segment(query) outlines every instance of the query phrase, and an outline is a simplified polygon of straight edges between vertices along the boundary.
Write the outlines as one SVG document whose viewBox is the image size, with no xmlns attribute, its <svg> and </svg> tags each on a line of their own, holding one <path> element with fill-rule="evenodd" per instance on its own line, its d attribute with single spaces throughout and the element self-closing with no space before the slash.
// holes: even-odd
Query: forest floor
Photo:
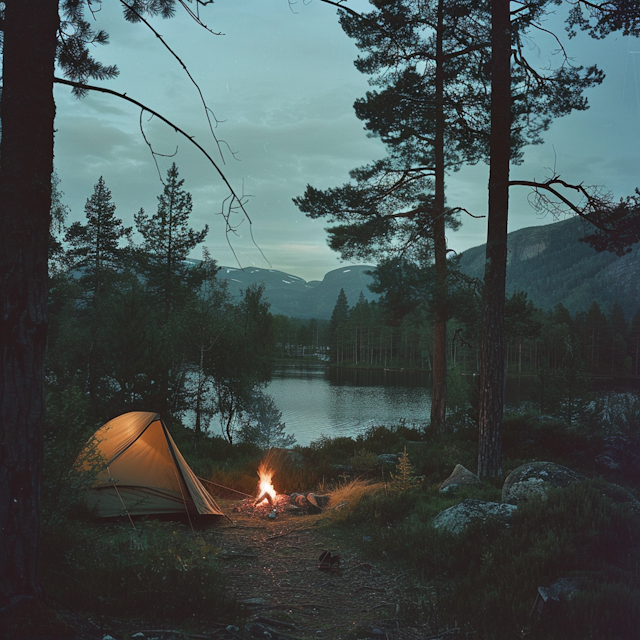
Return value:
<svg viewBox="0 0 640 640">
<path fill-rule="evenodd" d="M 289 510 L 289 496 L 280 496 L 275 519 L 270 517 L 271 505 L 254 506 L 252 501 L 218 501 L 223 511 L 231 517 L 212 526 L 197 527 L 194 533 L 200 543 L 215 550 L 230 590 L 234 593 L 245 614 L 240 622 L 225 619 L 187 621 L 183 624 L 110 619 L 102 619 L 99 632 L 94 620 L 65 615 L 75 630 L 72 640 L 248 640 L 256 638 L 276 640 L 346 640 L 372 638 L 383 640 L 431 640 L 460 637 L 456 628 L 439 635 L 417 620 L 432 597 L 424 585 L 420 585 L 409 564 L 402 568 L 366 554 L 366 547 L 353 545 L 353 538 L 337 527 L 323 526 L 322 516 Z M 319 569 L 319 556 L 324 550 L 340 556 L 340 569 L 332 572 Z M 186 537 L 193 534 L 186 522 L 178 528 Z"/>
<path fill-rule="evenodd" d="M 246 608 L 248 624 L 264 624 L 278 638 L 324 638 L 334 640 L 357 638 L 377 638 L 393 640 L 422 640 L 429 636 L 429 628 L 408 622 L 407 613 L 418 613 L 419 601 L 426 602 L 429 595 L 418 583 L 410 569 L 400 569 L 353 548 L 345 537 L 331 527 L 319 526 L 322 515 L 301 515 L 279 508 L 275 519 L 269 519 L 270 505 L 254 507 L 249 502 L 223 505 L 223 510 L 231 515 L 232 521 L 217 527 L 213 533 L 218 544 L 228 582 Z M 340 556 L 340 569 L 334 573 L 318 569 L 320 555 L 324 550 Z M 279 626 L 268 621 L 285 623 Z"/>
</svg>

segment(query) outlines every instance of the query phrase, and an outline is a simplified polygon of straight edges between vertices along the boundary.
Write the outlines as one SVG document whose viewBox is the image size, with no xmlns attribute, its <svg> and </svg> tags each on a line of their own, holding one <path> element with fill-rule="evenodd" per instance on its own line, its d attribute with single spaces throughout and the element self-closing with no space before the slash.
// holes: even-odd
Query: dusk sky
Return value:
<svg viewBox="0 0 640 640">
<path fill-rule="evenodd" d="M 224 148 L 225 164 L 220 163 L 197 92 L 180 66 L 145 25 L 125 23 L 118 2 L 105 2 L 96 23 L 110 33 L 110 45 L 94 49 L 100 61 L 120 67 L 120 77 L 102 84 L 147 104 L 191 134 L 213 155 L 236 191 L 250 195 L 246 208 L 253 223 L 253 236 L 268 263 L 251 241 L 246 221 L 229 240 L 236 251 L 237 261 L 226 242 L 223 220 L 216 215 L 227 192 L 219 177 L 198 150 L 159 121 L 143 119 L 146 135 L 158 152 L 169 154 L 179 147 L 175 158 L 158 158 L 162 173 L 175 161 L 194 200 L 193 228 L 210 225 L 206 246 L 221 265 L 275 268 L 311 281 L 340 266 L 339 256 L 326 246 L 325 221 L 310 221 L 293 205 L 292 198 L 302 194 L 308 182 L 319 189 L 343 184 L 348 178 L 348 171 L 385 155 L 381 142 L 368 138 L 351 105 L 368 90 L 367 78 L 354 68 L 357 49 L 339 26 L 335 9 L 317 0 L 290 6 L 286 0 L 219 0 L 202 11 L 203 21 L 222 36 L 209 34 L 179 10 L 174 20 L 152 19 L 154 25 L 185 63 L 220 121 L 215 133 L 236 153 L 237 160 Z M 557 120 L 545 135 L 545 144 L 525 149 L 525 164 L 513 168 L 512 178 L 544 180 L 552 167 L 567 181 L 604 186 L 618 197 L 631 194 L 640 183 L 640 41 L 616 35 L 597 42 L 582 34 L 569 41 L 558 18 L 551 18 L 545 26 L 559 33 L 576 64 L 598 64 L 607 74 L 603 85 L 588 92 L 591 109 Z M 73 98 L 68 87 L 55 86 L 57 104 L 55 162 L 65 202 L 71 209 L 70 220 L 84 220 L 84 205 L 100 175 L 111 190 L 119 217 L 129 226 L 140 207 L 153 215 L 162 187 L 153 161 L 139 129 L 139 109 L 117 98 L 95 93 L 80 101 Z M 477 215 L 486 215 L 488 167 L 482 163 L 448 177 L 447 204 L 463 207 Z M 554 220 L 539 217 L 527 202 L 528 190 L 512 187 L 509 231 Z M 485 242 L 486 220 L 465 218 L 461 230 L 450 235 L 449 245 L 458 252 Z M 554 45 L 542 36 L 531 47 L 530 56 L 541 68 L 547 64 Z M 369 4 L 361 1 L 349 5 L 365 9 Z"/>
</svg>

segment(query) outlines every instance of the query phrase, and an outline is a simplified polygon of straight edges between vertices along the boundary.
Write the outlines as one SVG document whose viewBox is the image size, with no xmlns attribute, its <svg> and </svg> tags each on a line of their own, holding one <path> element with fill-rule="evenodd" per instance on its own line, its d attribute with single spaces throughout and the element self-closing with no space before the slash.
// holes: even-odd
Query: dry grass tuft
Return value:
<svg viewBox="0 0 640 640">
<path fill-rule="evenodd" d="M 356 478 L 355 480 L 341 484 L 328 492 L 329 498 L 327 513 L 332 516 L 342 516 L 356 509 L 363 497 L 372 495 L 384 489 L 385 485 L 380 482 L 374 482 L 363 480 Z"/>
</svg>

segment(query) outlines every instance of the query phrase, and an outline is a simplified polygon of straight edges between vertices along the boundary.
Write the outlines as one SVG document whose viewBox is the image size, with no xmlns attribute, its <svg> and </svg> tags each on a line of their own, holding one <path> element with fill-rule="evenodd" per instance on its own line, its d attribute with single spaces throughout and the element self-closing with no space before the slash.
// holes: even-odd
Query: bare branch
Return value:
<svg viewBox="0 0 640 640">
<path fill-rule="evenodd" d="M 518 180 L 510 181 L 509 186 L 517 185 L 531 187 L 536 195 L 532 205 L 538 210 L 548 212 L 555 216 L 572 212 L 596 230 L 592 233 L 586 235 L 579 240 L 589 244 L 598 251 L 608 250 L 621 256 L 630 251 L 632 246 L 640 240 L 640 191 L 636 190 L 636 195 L 626 198 L 615 204 L 610 193 L 603 193 L 594 187 L 588 188 L 581 184 L 570 184 L 555 175 L 545 182 Z M 557 185 L 578 193 L 582 201 L 577 205 L 558 190 Z M 548 194 L 560 201 L 565 208 L 552 201 Z"/>
<path fill-rule="evenodd" d="M 221 214 L 227 226 L 227 231 L 234 231 L 236 227 L 231 224 L 230 218 L 231 214 L 241 211 L 244 216 L 251 226 L 252 222 L 244 207 L 243 196 L 238 196 L 226 177 L 220 168 L 206 150 L 191 136 L 182 129 L 159 113 L 142 103 L 122 93 L 103 87 L 88 85 L 60 78 L 54 77 L 54 83 L 61 84 L 85 91 L 94 91 L 115 96 L 133 104 L 145 111 L 156 117 L 172 128 L 178 133 L 184 137 L 202 153 L 213 167 L 228 189 L 230 194 L 223 203 Z"/>
<path fill-rule="evenodd" d="M 602 196 L 589 191 L 581 184 L 570 184 L 554 175 L 554 176 L 543 182 L 523 180 L 514 180 L 509 182 L 509 186 L 526 186 L 532 188 L 536 195 L 540 198 L 539 202 L 540 208 L 555 214 L 562 213 L 563 211 L 554 206 L 547 196 L 540 192 L 546 192 L 551 194 L 565 205 L 569 210 L 583 218 L 586 218 L 590 212 L 601 209 L 605 206 L 612 204 L 610 195 Z M 583 203 L 578 205 L 573 202 L 555 188 L 556 185 L 572 190 L 579 194 L 583 199 Z M 595 227 L 600 223 L 594 222 Z M 602 231 L 607 227 L 601 226 Z"/>
<path fill-rule="evenodd" d="M 460 207 L 453 207 L 447 212 L 451 213 L 455 213 L 462 212 L 475 219 L 481 219 L 487 217 L 484 215 L 476 215 L 469 212 L 466 208 Z"/>
<path fill-rule="evenodd" d="M 140 112 L 139 123 L 140 131 L 143 138 L 149 149 L 155 164 L 158 174 L 160 180 L 164 185 L 164 180 L 161 174 L 161 172 L 157 161 L 157 157 L 174 157 L 177 153 L 178 149 L 177 145 L 173 154 L 163 154 L 155 151 L 146 136 L 143 126 L 142 117 L 145 111 L 143 108 Z"/>
<path fill-rule="evenodd" d="M 126 7 L 128 11 L 135 15 L 139 21 L 143 22 L 180 65 L 197 91 L 199 95 L 209 127 L 212 136 L 215 141 L 223 163 L 225 162 L 220 143 L 215 134 L 210 115 L 213 116 L 217 126 L 219 122 L 214 113 L 207 105 L 200 87 L 191 74 L 183 61 L 169 45 L 163 37 L 134 7 L 130 5 L 124 0 L 120 0 L 121 4 Z M 228 143 L 224 144 L 229 148 Z M 234 153 L 229 149 L 234 157 Z"/>
</svg>

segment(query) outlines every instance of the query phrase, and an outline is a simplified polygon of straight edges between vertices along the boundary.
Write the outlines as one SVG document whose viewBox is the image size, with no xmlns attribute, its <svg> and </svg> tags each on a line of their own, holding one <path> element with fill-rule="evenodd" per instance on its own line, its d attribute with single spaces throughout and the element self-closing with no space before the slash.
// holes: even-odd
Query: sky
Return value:
<svg viewBox="0 0 640 640">
<path fill-rule="evenodd" d="M 119 78 L 101 84 L 143 102 L 192 135 L 214 158 L 237 193 L 247 195 L 246 210 L 252 224 L 244 221 L 229 235 L 219 214 L 227 189 L 201 152 L 158 119 L 142 118 L 145 135 L 157 152 L 176 156 L 157 158 L 162 176 L 175 161 L 193 199 L 192 227 L 210 226 L 205 245 L 220 265 L 279 269 L 311 281 L 323 278 L 324 274 L 345 264 L 326 244 L 325 221 L 307 219 L 291 201 L 303 193 L 307 184 L 324 189 L 346 183 L 349 170 L 386 155 L 382 143 L 368 136 L 353 111 L 353 102 L 369 89 L 367 78 L 352 65 L 359 51 L 339 26 L 335 9 L 317 0 L 300 0 L 293 6 L 286 0 L 218 0 L 201 11 L 202 19 L 217 36 L 196 25 L 181 9 L 173 20 L 151 19 L 152 24 L 185 63 L 219 122 L 214 132 L 222 143 L 224 163 L 212 138 L 197 91 L 178 62 L 145 25 L 125 23 L 117 0 L 109 0 L 96 15 L 95 25 L 109 32 L 110 44 L 93 49 L 102 63 L 118 65 Z M 582 34 L 569 41 L 558 16 L 551 16 L 546 27 L 556 30 L 577 64 L 598 64 L 608 76 L 602 85 L 586 92 L 591 108 L 556 120 L 544 136 L 545 144 L 525 148 L 524 165 L 512 167 L 512 178 L 545 180 L 553 169 L 567 181 L 602 186 L 618 197 L 629 195 L 640 183 L 640 41 L 616 35 L 597 42 Z M 129 226 L 140 208 L 153 215 L 162 186 L 156 166 L 140 130 L 140 109 L 116 97 L 93 93 L 78 101 L 69 88 L 57 84 L 54 90 L 57 108 L 54 162 L 70 221 L 84 220 L 84 205 L 101 175 L 110 189 L 120 218 Z M 483 218 L 463 217 L 461 229 L 448 237 L 450 247 L 458 252 L 485 242 L 488 166 L 481 164 L 456 172 L 447 178 L 447 203 L 460 206 Z M 510 193 L 509 231 L 554 221 L 538 214 L 528 204 L 529 190 L 515 186 Z M 530 57 L 542 68 L 548 63 L 554 43 L 542 36 L 530 45 Z M 369 7 L 365 0 L 357 0 L 349 6 Z M 191 257 L 202 257 L 199 248 Z"/>
</svg>

